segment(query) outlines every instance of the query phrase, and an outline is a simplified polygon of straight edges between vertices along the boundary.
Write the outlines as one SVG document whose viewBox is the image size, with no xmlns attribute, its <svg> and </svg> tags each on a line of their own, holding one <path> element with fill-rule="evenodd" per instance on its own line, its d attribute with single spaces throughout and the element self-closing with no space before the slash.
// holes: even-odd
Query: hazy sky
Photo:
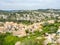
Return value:
<svg viewBox="0 0 60 45">
<path fill-rule="evenodd" d="M 56 9 L 60 8 L 60 0 L 0 0 L 0 11 L 1 9 L 4 10 L 13 10 L 11 9 L 15 10 L 13 9 L 17 10 L 18 8 L 18 10 L 27 9 L 35 9 L 48 8 L 58 8 Z"/>
</svg>

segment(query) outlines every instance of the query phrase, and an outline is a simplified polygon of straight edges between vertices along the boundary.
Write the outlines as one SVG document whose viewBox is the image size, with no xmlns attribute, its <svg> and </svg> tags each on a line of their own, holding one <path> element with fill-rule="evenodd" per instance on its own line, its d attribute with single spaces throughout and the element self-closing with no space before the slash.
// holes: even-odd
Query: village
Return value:
<svg viewBox="0 0 60 45">
<path fill-rule="evenodd" d="M 28 10 L 14 11 L 7 11 L 9 12 L 5 11 L 0 12 L 0 41 L 1 39 L 0 44 L 3 45 L 60 45 L 60 15 L 59 10 L 49 9 L 42 10 L 44 9 L 40 10 L 42 9 L 38 10 Z"/>
</svg>

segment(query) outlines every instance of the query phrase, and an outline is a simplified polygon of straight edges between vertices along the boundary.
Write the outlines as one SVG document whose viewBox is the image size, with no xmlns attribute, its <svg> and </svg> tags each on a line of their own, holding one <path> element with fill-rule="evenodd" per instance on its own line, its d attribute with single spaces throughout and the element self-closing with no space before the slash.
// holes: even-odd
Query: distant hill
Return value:
<svg viewBox="0 0 60 45">
<path fill-rule="evenodd" d="M 60 9 L 39 9 L 37 10 L 0 10 L 0 20 L 5 20 L 3 21 L 8 20 L 12 21 L 15 20 L 13 21 L 17 20 L 20 21 L 21 20 L 25 20 L 35 22 L 39 22 L 48 20 L 52 19 L 57 20 L 55 19 L 60 19 L 59 16 L 60 18 Z"/>
</svg>

